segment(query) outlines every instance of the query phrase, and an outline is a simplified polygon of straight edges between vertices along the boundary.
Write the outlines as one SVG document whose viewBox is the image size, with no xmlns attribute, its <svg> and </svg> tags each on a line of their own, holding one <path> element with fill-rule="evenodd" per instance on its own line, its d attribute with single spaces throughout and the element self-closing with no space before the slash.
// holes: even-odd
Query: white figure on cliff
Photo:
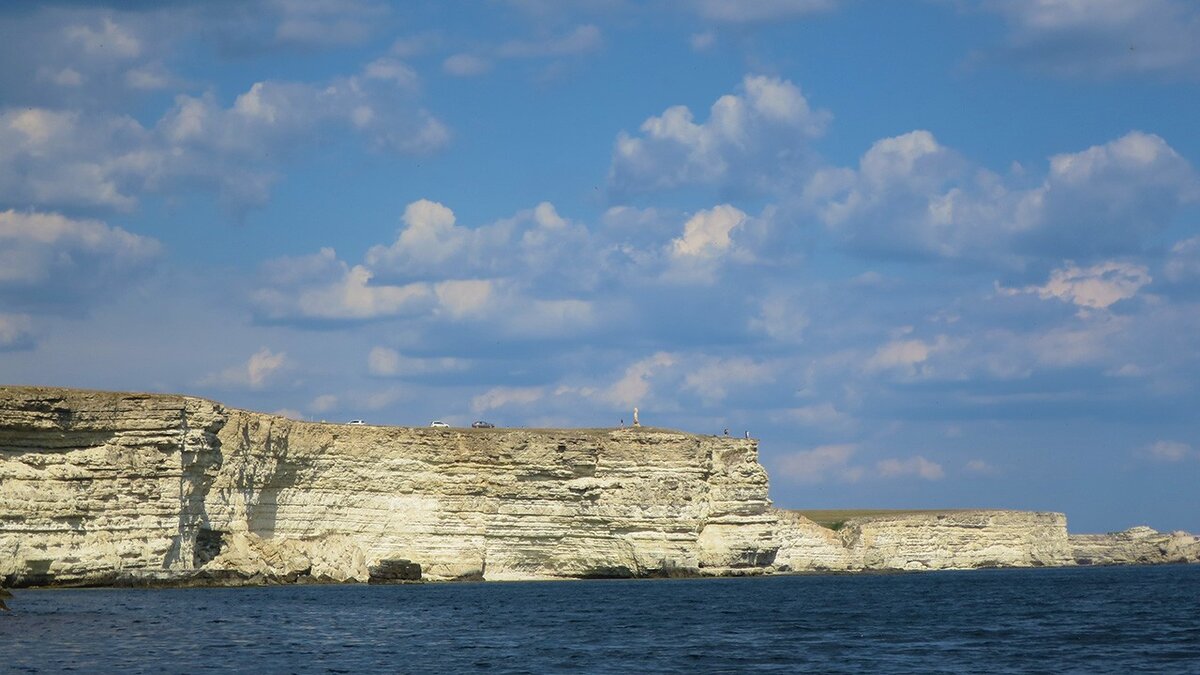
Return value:
<svg viewBox="0 0 1200 675">
<path fill-rule="evenodd" d="M 633 412 L 633 427 L 640 427 L 639 415 L 639 411 L 637 407 L 634 407 Z"/>
</svg>

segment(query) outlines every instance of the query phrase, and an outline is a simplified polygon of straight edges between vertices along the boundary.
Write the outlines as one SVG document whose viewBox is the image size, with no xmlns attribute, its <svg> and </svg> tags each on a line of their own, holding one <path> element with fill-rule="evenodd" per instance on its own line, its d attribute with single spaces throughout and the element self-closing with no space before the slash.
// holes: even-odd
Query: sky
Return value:
<svg viewBox="0 0 1200 675">
<path fill-rule="evenodd" d="M 860 0 L 501 0 L 430 3 L 312 0 L 133 2 L 7 2 L 0 9 L 0 383 L 184 393 L 299 419 L 423 426 L 436 418 L 461 427 L 479 419 L 510 427 L 618 427 L 638 406 L 642 424 L 758 438 L 775 505 L 786 508 L 1003 508 L 1065 511 L 1072 532 L 1105 532 L 1137 525 L 1200 531 L 1200 4 L 1189 0 L 935 0 L 885 3 Z"/>
</svg>

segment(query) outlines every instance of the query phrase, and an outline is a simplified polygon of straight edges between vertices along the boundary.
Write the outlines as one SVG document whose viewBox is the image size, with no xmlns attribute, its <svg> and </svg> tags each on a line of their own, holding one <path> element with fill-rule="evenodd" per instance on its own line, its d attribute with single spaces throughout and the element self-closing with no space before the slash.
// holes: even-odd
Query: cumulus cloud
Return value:
<svg viewBox="0 0 1200 675">
<path fill-rule="evenodd" d="M 261 389 L 288 364 L 285 352 L 276 353 L 265 347 L 253 354 L 244 364 L 230 367 L 215 374 L 207 376 L 199 382 L 203 386 Z"/>
<path fill-rule="evenodd" d="M 601 397 L 611 403 L 623 407 L 631 407 L 641 405 L 650 399 L 651 389 L 651 379 L 657 372 L 675 365 L 677 360 L 676 355 L 666 352 L 658 352 L 651 356 L 640 360 L 628 366 L 620 379 L 605 390 L 599 393 Z"/>
<path fill-rule="evenodd" d="M 1049 173 L 1042 186 L 1023 195 L 1017 218 L 1022 230 L 1017 241 L 1019 248 L 1071 257 L 1073 253 L 1099 255 L 1136 252 L 1147 238 L 1164 230 L 1182 206 L 1200 197 L 1200 180 L 1192 166 L 1159 136 L 1133 131 L 1115 140 L 1074 153 L 1051 156 Z"/>
<path fill-rule="evenodd" d="M 1054 75 L 1065 77 L 1105 78 L 1119 76 L 1155 75 L 1167 78 L 1193 80 L 1200 76 L 1200 43 L 1195 39 L 1200 32 L 1200 7 L 1188 0 L 1142 0 L 1138 2 L 1119 0 L 1093 0 L 1086 3 L 1069 0 L 1003 0 L 985 2 L 981 6 L 1003 16 L 1009 24 L 1008 45 L 999 54 Z"/>
<path fill-rule="evenodd" d="M 361 135 L 375 150 L 405 154 L 428 154 L 446 145 L 450 133 L 441 121 L 416 104 L 416 74 L 399 61 L 382 60 L 371 63 L 359 74 L 318 84 L 269 81 L 256 82 L 227 108 L 219 104 L 214 94 L 177 96 L 173 106 L 150 128 L 127 116 L 33 107 L 0 109 L 0 201 L 37 205 L 102 207 L 123 210 L 133 209 L 142 193 L 161 193 L 184 187 L 204 187 L 216 191 L 228 207 L 260 206 L 268 197 L 280 159 L 291 155 L 319 130 L 338 127 Z M 136 76 L 141 85 L 154 86 L 147 72 Z"/>
<path fill-rule="evenodd" d="M 551 203 L 543 202 L 531 209 L 522 210 L 510 217 L 476 227 L 460 225 L 451 209 L 440 203 L 422 199 L 408 204 L 402 218 L 403 226 L 392 244 L 371 246 L 365 257 L 365 263 L 383 279 L 394 281 L 474 277 L 478 280 L 499 278 L 520 279 L 522 284 L 540 280 L 544 286 L 563 290 L 576 286 L 588 286 L 599 272 L 600 265 L 595 259 L 600 247 L 586 227 L 563 218 Z M 484 282 L 477 281 L 475 291 L 484 291 Z"/>
<path fill-rule="evenodd" d="M 1084 268 L 1068 263 L 1066 267 L 1054 270 L 1046 284 L 1039 286 L 1027 286 L 1021 289 L 1008 289 L 1000 287 L 1001 292 L 1008 294 L 1027 293 L 1035 294 L 1044 299 L 1056 299 L 1086 308 L 1105 309 L 1117 302 L 1134 297 L 1140 289 L 1151 281 L 1147 268 L 1140 265 L 1115 261 L 1110 261 Z"/>
<path fill-rule="evenodd" d="M 904 459 L 885 459 L 876 463 L 876 468 L 880 476 L 886 478 L 893 478 L 911 476 L 917 476 L 923 479 L 932 481 L 944 478 L 945 474 L 942 466 L 921 456 L 915 456 Z"/>
<path fill-rule="evenodd" d="M 726 253 L 733 244 L 731 237 L 732 232 L 744 224 L 748 217 L 745 213 L 727 203 L 705 211 L 698 212 L 684 224 L 684 231 L 682 236 L 673 240 L 670 247 L 671 255 L 677 258 L 690 258 L 711 259 Z"/>
<path fill-rule="evenodd" d="M 373 273 L 366 267 L 359 265 L 351 267 L 337 260 L 342 275 L 331 281 L 262 288 L 253 293 L 252 300 L 262 317 L 271 320 L 305 319 L 331 321 L 368 320 L 416 314 L 427 310 L 434 305 L 435 293 L 428 284 L 420 283 L 402 285 L 372 284 Z"/>
<path fill-rule="evenodd" d="M 835 478 L 847 482 L 855 482 L 863 477 L 863 468 L 848 464 L 858 448 L 852 444 L 833 444 L 820 446 L 804 451 L 799 451 L 784 455 L 777 463 L 777 473 L 787 480 L 803 483 L 820 483 L 829 478 Z"/>
<path fill-rule="evenodd" d="M 877 141 L 861 158 L 857 169 L 823 168 L 804 187 L 803 200 L 846 247 L 869 254 L 978 259 L 1025 255 L 1081 258 L 1139 252 L 1146 240 L 1166 228 L 1182 207 L 1200 196 L 1200 183 L 1193 168 L 1160 137 L 1135 131 L 1102 145 L 1051 157 L 1046 178 L 1037 187 L 1027 188 L 974 165 L 941 144 L 928 131 L 917 131 Z"/>
<path fill-rule="evenodd" d="M 814 161 L 814 154 L 807 143 L 822 134 L 831 116 L 827 111 L 812 109 L 799 88 L 789 81 L 765 76 L 748 76 L 744 78 L 738 93 L 723 96 L 712 105 L 708 121 L 696 122 L 691 111 L 685 106 L 675 106 L 644 122 L 635 136 L 622 131 L 617 138 L 609 173 L 609 187 L 618 195 L 675 188 L 688 185 L 730 186 L 761 191 L 805 169 Z"/>
<path fill-rule="evenodd" d="M 405 317 L 444 322 L 484 322 L 505 339 L 547 338 L 578 334 L 594 327 L 599 319 L 594 301 L 571 296 L 570 288 L 589 272 L 576 261 L 589 254 L 587 229 L 560 216 L 552 205 L 545 202 L 508 218 L 475 229 L 459 226 L 451 209 L 427 199 L 408 204 L 403 217 L 404 225 L 393 244 L 370 247 L 363 264 L 351 265 L 339 259 L 333 249 L 326 248 L 313 255 L 275 259 L 262 264 L 263 285 L 251 296 L 261 318 L 282 322 L 374 320 Z"/>
<path fill-rule="evenodd" d="M 161 252 L 161 245 L 157 240 L 132 233 L 96 220 L 74 219 L 55 213 L 10 211 L 0 211 L 0 297 L 7 297 L 11 303 L 44 306 L 68 304 L 109 292 L 116 286 L 127 282 L 146 271 Z"/>
</svg>

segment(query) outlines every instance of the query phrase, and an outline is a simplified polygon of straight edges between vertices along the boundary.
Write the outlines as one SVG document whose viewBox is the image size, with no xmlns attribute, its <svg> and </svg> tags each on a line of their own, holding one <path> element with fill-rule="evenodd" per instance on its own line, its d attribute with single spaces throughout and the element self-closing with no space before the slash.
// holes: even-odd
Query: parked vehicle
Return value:
<svg viewBox="0 0 1200 675">
<path fill-rule="evenodd" d="M 366 424 L 364 420 L 358 419 L 354 419 L 356 420 L 352 420 L 347 423 L 349 425 L 364 425 Z"/>
<path fill-rule="evenodd" d="M 484 421 L 480 420 L 472 423 L 472 428 L 481 429 L 488 429 L 495 428 L 495 425 L 491 423 Z"/>
<path fill-rule="evenodd" d="M 451 426 L 444 422 L 439 420 L 435 420 L 430 423 L 430 428 L 447 428 Z"/>
</svg>

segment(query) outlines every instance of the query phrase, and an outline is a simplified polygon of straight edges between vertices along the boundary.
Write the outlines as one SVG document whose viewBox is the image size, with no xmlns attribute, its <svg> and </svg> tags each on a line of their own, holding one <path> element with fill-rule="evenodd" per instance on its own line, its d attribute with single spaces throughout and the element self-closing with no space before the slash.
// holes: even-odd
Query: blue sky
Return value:
<svg viewBox="0 0 1200 675">
<path fill-rule="evenodd" d="M 780 507 L 996 507 L 1066 511 L 1073 531 L 1107 531 L 1139 524 L 1200 531 L 1200 172 L 1200 6 L 1187 0 L 853 2 L 848 0 L 543 1 L 410 3 L 271 0 L 200 3 L 15 2 L 0 10 L 0 382 L 189 393 L 305 419 L 418 425 L 486 419 L 504 426 L 612 426 L 641 408 L 643 422 L 704 433 L 754 434 Z"/>
</svg>

